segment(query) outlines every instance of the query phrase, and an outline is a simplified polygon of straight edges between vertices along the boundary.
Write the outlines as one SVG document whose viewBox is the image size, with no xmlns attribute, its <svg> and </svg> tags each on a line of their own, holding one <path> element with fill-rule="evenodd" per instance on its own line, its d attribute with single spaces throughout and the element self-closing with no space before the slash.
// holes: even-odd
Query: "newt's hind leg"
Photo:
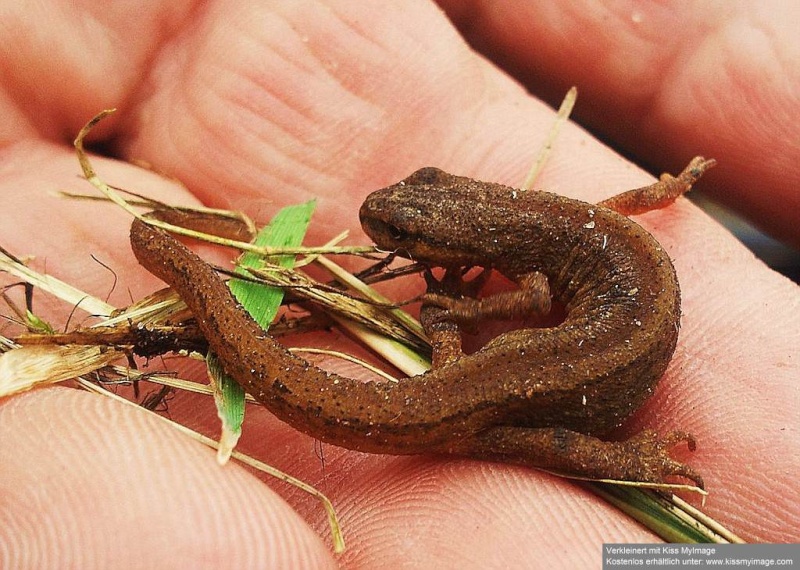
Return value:
<svg viewBox="0 0 800 570">
<path fill-rule="evenodd" d="M 608 479 L 654 483 L 664 483 L 667 476 L 680 476 L 692 480 L 700 488 L 704 487 L 703 479 L 694 469 L 671 458 L 668 453 L 668 449 L 681 442 L 687 442 L 689 449 L 694 450 L 696 445 L 693 437 L 683 432 L 671 432 L 660 439 L 652 430 L 645 430 L 630 439 L 620 442 L 606 442 L 591 436 L 560 428 L 536 428 L 498 426 L 486 430 L 454 444 L 447 451 L 454 454 L 523 465 L 543 469 L 570 476 L 594 479 Z"/>
<path fill-rule="evenodd" d="M 688 191 L 692 186 L 705 172 L 716 164 L 715 159 L 706 159 L 702 157 L 695 157 L 677 177 L 667 174 L 662 174 L 659 181 L 651 185 L 622 193 L 601 202 L 598 204 L 614 210 L 626 216 L 640 214 L 665 207 L 672 203 L 680 196 Z"/>
</svg>

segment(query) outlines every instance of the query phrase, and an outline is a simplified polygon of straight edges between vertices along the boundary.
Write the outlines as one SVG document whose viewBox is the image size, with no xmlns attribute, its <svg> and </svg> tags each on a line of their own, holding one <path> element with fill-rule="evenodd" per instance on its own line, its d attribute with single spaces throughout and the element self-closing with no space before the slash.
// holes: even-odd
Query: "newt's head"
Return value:
<svg viewBox="0 0 800 570">
<path fill-rule="evenodd" d="M 362 228 L 378 247 L 419 262 L 440 266 L 466 266 L 483 265 L 487 257 L 485 249 L 476 252 L 476 235 L 485 234 L 487 229 L 481 214 L 481 205 L 485 200 L 487 183 L 452 175 L 435 168 L 428 167 L 417 171 L 407 178 L 396 184 L 374 192 L 366 198 L 360 210 Z M 508 190 L 500 185 L 490 185 Z"/>
</svg>

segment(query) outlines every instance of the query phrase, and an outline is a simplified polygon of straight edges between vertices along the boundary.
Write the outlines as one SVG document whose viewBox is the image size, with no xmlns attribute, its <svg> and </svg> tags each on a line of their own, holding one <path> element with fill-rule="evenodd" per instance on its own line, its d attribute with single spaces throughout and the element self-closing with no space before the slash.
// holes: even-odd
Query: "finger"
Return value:
<svg viewBox="0 0 800 570">
<path fill-rule="evenodd" d="M 474 46 L 520 78 L 533 91 L 556 103 L 571 85 L 577 85 L 581 93 L 575 116 L 614 141 L 629 154 L 648 161 L 658 170 L 676 170 L 694 154 L 712 156 L 720 162 L 713 179 L 719 184 L 701 183 L 701 188 L 750 217 L 775 236 L 800 246 L 800 237 L 793 213 L 800 205 L 800 158 L 793 121 L 787 119 L 800 113 L 800 100 L 797 96 L 800 74 L 794 62 L 800 53 L 795 31 L 798 7 L 791 3 L 774 4 L 767 8 L 749 3 L 720 5 L 692 2 L 665 7 L 653 2 L 611 5 L 588 2 L 554 5 L 529 2 L 512 6 L 480 1 L 466 2 L 439 2 Z"/>
<path fill-rule="evenodd" d="M 63 2 L 58 1 L 40 5 L 13 3 L 7 5 L 3 13 L 5 32 L 0 51 L 0 67 L 3 71 L 0 105 L 4 120 L 0 126 L 0 146 L 31 135 L 62 143 L 69 143 L 86 121 L 102 109 L 126 104 L 135 91 L 146 87 L 141 83 L 147 67 L 163 42 L 192 21 L 193 2 L 152 2 L 134 5 L 102 5 L 89 1 Z M 112 117 L 98 127 L 91 138 L 95 139 L 112 131 L 117 118 Z"/>
<path fill-rule="evenodd" d="M 335 567 L 328 548 L 286 503 L 235 463 L 224 468 L 217 465 L 212 451 L 187 439 L 145 413 L 93 395 L 70 390 L 41 390 L 4 401 L 0 407 L 0 462 L 3 466 L 2 488 L 3 504 L 1 529 L 5 567 L 195 567 L 215 568 L 270 567 Z"/>
</svg>

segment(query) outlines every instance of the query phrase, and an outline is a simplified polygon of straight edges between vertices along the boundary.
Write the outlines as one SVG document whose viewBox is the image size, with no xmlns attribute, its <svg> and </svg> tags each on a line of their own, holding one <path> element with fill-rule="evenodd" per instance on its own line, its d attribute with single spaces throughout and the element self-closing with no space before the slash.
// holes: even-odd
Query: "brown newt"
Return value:
<svg viewBox="0 0 800 570">
<path fill-rule="evenodd" d="M 669 475 L 684 476 L 703 486 L 702 478 L 690 467 L 671 459 L 667 449 L 684 440 L 694 449 L 692 436 L 674 431 L 661 438 L 647 430 L 624 442 L 605 442 L 597 437 L 616 427 L 643 403 L 665 371 L 677 342 L 680 313 L 679 285 L 669 256 L 651 235 L 620 212 L 631 213 L 664 206 L 683 194 L 713 162 L 697 157 L 678 177 L 664 176 L 659 182 L 594 205 L 544 192 L 525 191 L 455 176 L 429 167 L 367 197 L 360 210 L 363 229 L 379 246 L 427 264 L 448 268 L 441 283 L 429 277 L 430 293 L 423 304 L 422 322 L 435 338 L 433 370 L 395 383 L 375 381 L 363 382 L 324 371 L 287 351 L 248 316 L 210 266 L 167 233 L 136 219 L 131 226 L 131 246 L 141 265 L 173 287 L 189 307 L 225 371 L 277 417 L 321 441 L 365 452 L 391 454 L 440 453 L 521 464 L 583 477 L 662 482 Z M 502 333 L 472 355 L 460 354 L 459 328 L 482 318 L 547 312 L 551 298 L 566 307 L 564 322 L 549 328 L 527 328 Z M 520 285 L 520 289 L 481 299 L 457 296 L 473 288 L 460 282 L 461 269 L 474 266 L 497 270 Z"/>
</svg>

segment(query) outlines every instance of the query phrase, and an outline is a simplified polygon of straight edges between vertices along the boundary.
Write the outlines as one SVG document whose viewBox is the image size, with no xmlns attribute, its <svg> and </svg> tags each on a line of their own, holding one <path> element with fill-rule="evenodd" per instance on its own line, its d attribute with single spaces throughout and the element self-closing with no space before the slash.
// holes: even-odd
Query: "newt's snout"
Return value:
<svg viewBox="0 0 800 570">
<path fill-rule="evenodd" d="M 365 200 L 360 209 L 359 215 L 361 224 L 364 231 L 380 249 L 395 250 L 409 246 L 415 239 L 416 232 L 414 222 L 419 219 L 419 209 L 415 208 L 411 212 L 408 207 L 403 207 L 404 200 L 390 188 L 371 193 Z"/>
</svg>

